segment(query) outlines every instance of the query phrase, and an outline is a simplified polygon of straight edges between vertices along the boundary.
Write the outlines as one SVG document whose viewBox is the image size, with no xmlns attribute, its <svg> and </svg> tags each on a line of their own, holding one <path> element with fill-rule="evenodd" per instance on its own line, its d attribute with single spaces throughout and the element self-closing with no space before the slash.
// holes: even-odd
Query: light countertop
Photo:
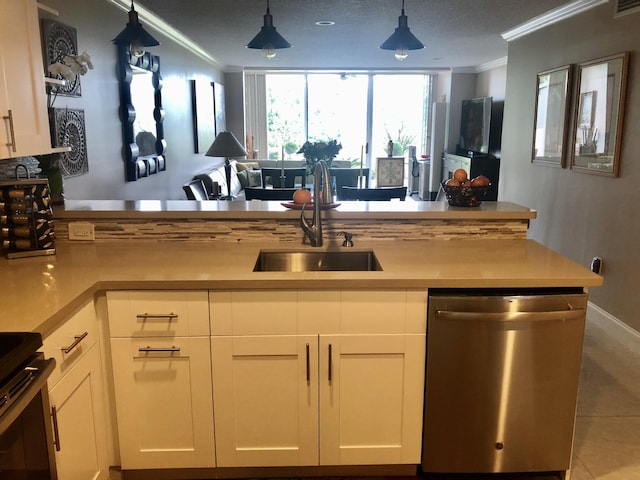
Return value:
<svg viewBox="0 0 640 480">
<path fill-rule="evenodd" d="M 54 207 L 54 218 L 69 220 L 80 218 L 123 218 L 172 218 L 205 219 L 211 218 L 230 219 L 298 218 L 300 214 L 299 210 L 288 209 L 281 204 L 289 202 L 235 201 L 224 201 L 154 200 L 125 201 L 117 200 L 66 200 L 64 205 Z M 479 220 L 530 219 L 536 218 L 536 211 L 510 202 L 482 202 L 481 206 L 470 208 L 449 206 L 446 201 L 435 202 L 407 200 L 387 202 L 360 202 L 350 201 L 340 202 L 338 207 L 325 212 L 326 217 L 338 219 L 367 219 L 373 217 L 380 219 L 446 219 L 450 220 L 471 219 Z"/>
<path fill-rule="evenodd" d="M 0 291 L 0 331 L 36 330 L 46 335 L 83 303 L 104 289 L 352 289 L 522 287 L 593 287 L 602 285 L 602 277 L 532 240 L 475 240 L 382 241 L 356 244 L 354 250 L 373 249 L 383 268 L 380 272 L 338 272 L 272 273 L 251 271 L 262 245 L 258 243 L 126 242 L 71 242 L 58 245 L 56 255 L 8 260 L 0 259 L 0 277 L 4 286 Z M 311 249 L 300 245 L 288 247 L 264 246 L 269 250 Z"/>
</svg>

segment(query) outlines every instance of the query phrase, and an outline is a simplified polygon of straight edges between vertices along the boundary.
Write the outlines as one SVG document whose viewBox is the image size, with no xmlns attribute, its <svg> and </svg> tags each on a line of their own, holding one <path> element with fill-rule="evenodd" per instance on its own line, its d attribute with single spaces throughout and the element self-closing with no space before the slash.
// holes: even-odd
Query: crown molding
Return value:
<svg viewBox="0 0 640 480">
<path fill-rule="evenodd" d="M 140 19 L 144 21 L 145 25 L 168 38 L 205 61 L 218 68 L 223 69 L 224 65 L 193 40 L 188 37 L 142 5 L 136 2 L 135 9 Z M 105 0 L 109 3 L 126 12 L 130 11 L 131 5 L 130 0 Z"/>
<path fill-rule="evenodd" d="M 584 12 L 599 5 L 607 3 L 610 0 L 575 0 L 567 4 L 551 10 L 528 21 L 516 27 L 501 34 L 502 37 L 508 42 L 520 38 L 538 30 L 546 27 Z"/>
<path fill-rule="evenodd" d="M 496 68 L 508 65 L 508 58 L 509 57 L 506 56 L 478 65 L 475 67 L 475 71 L 478 73 L 490 70 Z"/>
</svg>

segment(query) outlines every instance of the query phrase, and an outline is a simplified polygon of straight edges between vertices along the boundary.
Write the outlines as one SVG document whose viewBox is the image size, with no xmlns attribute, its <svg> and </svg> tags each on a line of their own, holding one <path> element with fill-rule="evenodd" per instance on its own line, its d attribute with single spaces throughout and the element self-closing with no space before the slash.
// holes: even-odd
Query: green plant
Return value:
<svg viewBox="0 0 640 480">
<path fill-rule="evenodd" d="M 50 154 L 38 155 L 34 157 L 38 161 L 38 165 L 43 175 L 47 176 L 49 184 L 49 188 L 52 195 L 63 194 L 63 179 L 60 167 L 60 153 L 52 153 Z"/>
<path fill-rule="evenodd" d="M 313 173 L 316 163 L 321 160 L 325 160 L 330 167 L 332 161 L 337 155 L 342 148 L 342 145 L 335 140 L 331 140 L 329 141 L 305 142 L 297 153 L 304 155 L 308 173 Z"/>
<path fill-rule="evenodd" d="M 294 153 L 295 153 L 298 148 L 298 146 L 295 142 L 291 141 L 287 141 L 284 145 L 284 150 L 289 156 Z"/>
</svg>

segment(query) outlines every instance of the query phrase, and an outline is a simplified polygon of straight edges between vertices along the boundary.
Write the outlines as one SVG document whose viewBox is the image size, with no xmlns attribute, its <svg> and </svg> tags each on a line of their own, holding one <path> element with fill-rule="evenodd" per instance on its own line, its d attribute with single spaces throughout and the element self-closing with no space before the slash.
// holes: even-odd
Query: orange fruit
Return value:
<svg viewBox="0 0 640 480">
<path fill-rule="evenodd" d="M 293 197 L 293 202 L 296 204 L 307 204 L 311 203 L 312 199 L 312 197 L 311 192 L 307 189 L 299 189 L 294 192 Z"/>
<path fill-rule="evenodd" d="M 462 182 L 466 181 L 468 179 L 467 174 L 467 173 L 464 169 L 460 168 L 461 169 L 456 169 L 453 174 L 453 179 L 458 180 L 456 181 Z"/>
<path fill-rule="evenodd" d="M 491 183 L 490 182 L 489 178 L 483 175 L 480 175 L 471 180 L 471 185 L 474 186 L 487 186 Z"/>
<path fill-rule="evenodd" d="M 457 180 L 453 178 L 446 180 L 446 185 L 449 186 L 459 186 L 461 185 L 460 181 Z"/>
</svg>

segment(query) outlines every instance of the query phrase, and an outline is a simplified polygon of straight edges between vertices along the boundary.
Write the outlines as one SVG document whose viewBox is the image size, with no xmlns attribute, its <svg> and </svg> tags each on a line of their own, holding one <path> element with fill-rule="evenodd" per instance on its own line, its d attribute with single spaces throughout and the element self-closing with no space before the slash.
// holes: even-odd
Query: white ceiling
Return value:
<svg viewBox="0 0 640 480">
<path fill-rule="evenodd" d="M 265 59 L 260 51 L 244 48 L 262 26 L 267 0 L 142 0 L 134 3 L 140 7 L 145 7 L 197 43 L 226 69 L 237 67 L 284 69 L 293 68 L 363 69 L 372 68 L 391 69 L 404 68 L 413 69 L 472 68 L 493 62 L 507 55 L 507 44 L 501 34 L 538 16 L 567 3 L 567 0 L 405 0 L 405 10 L 412 33 L 426 45 L 425 49 L 411 52 L 406 60 L 399 62 L 392 52 L 379 49 L 379 45 L 390 36 L 398 25 L 398 18 L 401 12 L 402 0 L 270 0 L 270 9 L 276 29 L 294 47 L 278 51 L 277 57 L 272 60 Z M 335 25 L 322 27 L 314 23 L 323 20 L 335 21 Z M 143 26 L 153 33 L 140 15 Z"/>
</svg>

